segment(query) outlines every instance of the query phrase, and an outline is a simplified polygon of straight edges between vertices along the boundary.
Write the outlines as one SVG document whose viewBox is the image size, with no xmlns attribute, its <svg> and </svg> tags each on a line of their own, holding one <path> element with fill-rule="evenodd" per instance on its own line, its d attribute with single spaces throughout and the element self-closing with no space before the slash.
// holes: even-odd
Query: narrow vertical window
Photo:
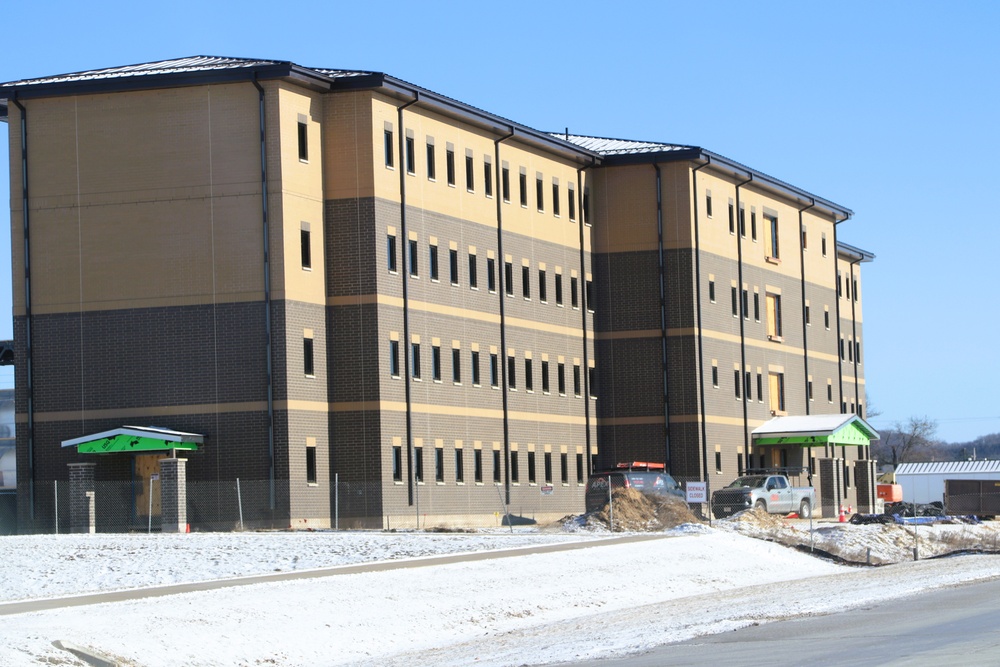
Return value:
<svg viewBox="0 0 1000 667">
<path fill-rule="evenodd" d="M 769 257 L 777 260 L 780 256 L 778 218 L 775 216 L 765 216 L 766 223 L 768 231 L 768 245 L 767 252 Z"/>
<path fill-rule="evenodd" d="M 460 484 L 464 483 L 464 472 L 463 449 L 457 448 L 455 451 L 455 472 L 456 482 Z"/>
<path fill-rule="evenodd" d="M 306 478 L 307 484 L 317 484 L 317 472 L 316 451 L 316 447 L 307 445 L 306 448 Z"/>
<path fill-rule="evenodd" d="M 753 297 L 754 319 L 756 322 L 760 322 L 760 306 L 759 293 L 755 291 Z"/>
<path fill-rule="evenodd" d="M 413 137 L 408 136 L 405 140 L 405 149 L 406 153 L 405 157 L 406 161 L 406 170 L 408 174 L 415 174 L 415 145 Z"/>
<path fill-rule="evenodd" d="M 392 447 L 392 477 L 394 482 L 402 482 L 402 447 L 398 445 Z"/>
<path fill-rule="evenodd" d="M 567 192 L 567 205 L 569 218 L 572 222 L 576 220 L 576 198 L 575 189 L 572 187 L 568 187 Z"/>
<path fill-rule="evenodd" d="M 303 365 L 304 373 L 307 377 L 311 377 L 315 375 L 314 360 L 314 342 L 312 338 L 303 338 Z"/>
<path fill-rule="evenodd" d="M 583 454 L 578 452 L 576 455 L 576 460 L 577 484 L 583 484 L 584 480 Z"/>
<path fill-rule="evenodd" d="M 552 187 L 552 200 L 553 214 L 558 217 L 560 214 L 560 208 L 559 185 L 557 182 L 553 182 Z"/>
<path fill-rule="evenodd" d="M 444 451 L 442 447 L 435 447 L 435 481 L 439 483 L 444 483 Z"/>
<path fill-rule="evenodd" d="M 807 396 L 809 401 L 814 401 L 813 390 L 813 382 L 811 379 L 807 381 Z"/>
<path fill-rule="evenodd" d="M 747 401 L 752 401 L 752 375 L 750 371 L 746 371 L 744 374 L 744 387 L 745 397 Z"/>
<path fill-rule="evenodd" d="M 563 451 L 560 455 L 561 478 L 561 482 L 564 486 L 568 484 L 568 454 Z"/>
<path fill-rule="evenodd" d="M 474 161 L 472 155 L 467 155 L 465 159 L 465 178 L 467 191 L 474 192 Z"/>
<path fill-rule="evenodd" d="M 590 188 L 584 188 L 583 202 L 582 211 L 583 223 L 589 225 L 590 223 Z"/>
<path fill-rule="evenodd" d="M 418 258 L 417 254 L 418 250 L 418 245 L 416 240 L 409 240 L 409 272 L 411 276 L 418 277 Z"/>
<path fill-rule="evenodd" d="M 719 379 L 718 368 L 717 364 L 713 363 L 711 371 L 712 383 L 713 387 L 718 388 L 719 386 Z"/>
<path fill-rule="evenodd" d="M 552 457 L 551 452 L 543 452 L 544 480 L 545 484 L 551 484 L 553 476 L 552 473 Z"/>
<path fill-rule="evenodd" d="M 522 266 L 522 292 L 523 298 L 527 300 L 530 299 L 530 267 L 526 266 Z"/>
<path fill-rule="evenodd" d="M 574 395 L 579 398 L 582 394 L 581 385 L 581 370 L 579 364 L 574 364 L 573 371 Z"/>
<path fill-rule="evenodd" d="M 395 235 L 387 235 L 387 262 L 388 270 L 393 273 L 397 272 L 398 267 L 397 260 L 397 240 Z"/>
<path fill-rule="evenodd" d="M 543 360 L 541 364 L 542 390 L 544 394 L 550 394 L 549 369 L 549 361 Z"/>
<path fill-rule="evenodd" d="M 427 178 L 430 180 L 436 180 L 435 148 L 434 143 L 427 143 L 426 148 L 427 174 Z"/>
<path fill-rule="evenodd" d="M 556 272 L 555 277 L 555 294 L 556 304 L 561 307 L 563 304 L 563 287 L 562 274 Z"/>
<path fill-rule="evenodd" d="M 736 286 L 733 286 L 731 289 L 732 313 L 733 317 L 738 317 L 739 313 L 738 312 L 738 290 Z"/>
<path fill-rule="evenodd" d="M 756 375 L 757 393 L 759 402 L 763 402 L 764 395 L 763 394 L 763 382 L 762 375 L 759 371 Z"/>
<path fill-rule="evenodd" d="M 738 212 L 739 220 L 739 228 L 741 238 L 746 238 L 746 229 L 745 208 L 741 205 Z"/>
<path fill-rule="evenodd" d="M 423 483 L 424 479 L 423 470 L 423 447 L 414 447 L 414 469 L 415 479 L 417 483 Z"/>
<path fill-rule="evenodd" d="M 752 207 L 751 212 L 751 237 L 753 241 L 757 241 L 757 219 L 756 212 Z"/>
<path fill-rule="evenodd" d="M 767 334 L 770 339 L 776 339 L 780 340 L 782 336 L 781 296 L 773 294 L 766 294 L 767 320 Z"/>
<path fill-rule="evenodd" d="M 485 160 L 484 165 L 484 193 L 486 197 L 493 197 L 493 167 L 491 162 Z"/>
<path fill-rule="evenodd" d="M 560 362 L 557 365 L 557 386 L 559 395 L 566 396 L 565 363 Z"/>
<path fill-rule="evenodd" d="M 712 196 L 710 191 L 706 191 L 706 214 L 710 219 L 713 215 L 712 200 Z"/>
<path fill-rule="evenodd" d="M 539 300 L 545 304 L 547 301 L 547 290 L 546 271 L 542 269 L 539 269 L 538 274 L 538 286 Z"/>
<path fill-rule="evenodd" d="M 533 392 L 533 360 L 530 358 L 526 358 L 524 363 L 525 369 L 525 389 L 529 392 Z"/>
<path fill-rule="evenodd" d="M 716 301 L 715 284 L 715 280 L 709 280 L 709 299 L 711 303 L 715 303 Z"/>
<path fill-rule="evenodd" d="M 734 369 L 734 382 L 735 398 L 740 400 L 741 396 L 741 386 L 742 382 L 741 375 L 739 369 Z"/>
<path fill-rule="evenodd" d="M 430 279 L 434 281 L 438 280 L 439 276 L 438 245 L 429 245 L 429 267 Z"/>
<path fill-rule="evenodd" d="M 469 281 L 469 285 L 471 289 L 478 289 L 477 264 L 477 255 L 471 252 L 468 257 Z"/>
<path fill-rule="evenodd" d="M 745 287 L 742 291 L 742 299 L 741 306 L 744 319 L 749 320 L 750 315 L 749 310 L 748 295 L 748 291 Z"/>
<path fill-rule="evenodd" d="M 543 179 L 539 177 L 540 178 L 536 178 L 536 198 L 537 208 L 538 212 L 544 212 L 544 183 Z"/>
<path fill-rule="evenodd" d="M 474 451 L 474 483 L 483 483 L 483 471 L 482 452 L 479 448 Z"/>
<path fill-rule="evenodd" d="M 502 167 L 501 178 L 502 198 L 505 203 L 510 203 L 510 188 L 509 167 Z"/>
<path fill-rule="evenodd" d="M 304 228 L 300 230 L 300 243 L 301 265 L 303 269 L 311 269 L 311 233 L 309 229 Z"/>
<path fill-rule="evenodd" d="M 728 214 L 729 234 L 735 234 L 734 208 L 734 204 L 730 201 L 728 208 Z"/>
<path fill-rule="evenodd" d="M 441 361 L 440 346 L 436 345 L 432 345 L 432 380 L 436 382 L 441 382 Z"/>
<path fill-rule="evenodd" d="M 456 172 L 455 155 L 454 150 L 448 149 L 446 152 L 446 170 L 447 184 L 453 187 L 456 183 Z"/>
<path fill-rule="evenodd" d="M 595 299 L 593 287 L 593 281 L 589 279 L 585 281 L 585 295 L 586 307 L 589 312 L 595 312 Z"/>
<path fill-rule="evenodd" d="M 520 205 L 523 207 L 527 207 L 528 202 L 527 183 L 527 178 L 526 173 L 523 172 L 519 174 L 519 187 Z"/>
<path fill-rule="evenodd" d="M 804 308 L 804 319 L 806 325 L 811 325 L 811 309 L 809 304 L 806 304 Z"/>
<path fill-rule="evenodd" d="M 386 129 L 384 132 L 384 154 L 385 166 L 389 168 L 394 168 L 394 134 L 392 130 Z"/>
<path fill-rule="evenodd" d="M 504 284 L 505 292 L 508 296 L 513 296 L 513 271 L 511 262 L 505 262 L 504 272 L 505 271 L 504 279 L 505 285 Z"/>
<path fill-rule="evenodd" d="M 494 353 L 491 353 L 490 358 L 490 382 L 492 388 L 499 388 L 499 366 L 498 355 Z"/>
<path fill-rule="evenodd" d="M 596 368 L 592 366 L 588 368 L 588 394 L 591 399 L 597 399 L 597 381 Z"/>
<path fill-rule="evenodd" d="M 480 355 L 478 351 L 471 351 L 471 365 L 472 381 L 474 386 L 480 386 Z"/>
<path fill-rule="evenodd" d="M 459 285 L 458 249 L 451 249 L 449 253 L 449 265 L 450 281 L 452 285 Z"/>
<path fill-rule="evenodd" d="M 400 374 L 399 365 L 399 342 L 394 340 L 390 340 L 389 361 L 389 368 L 391 377 L 398 378 Z"/>
<path fill-rule="evenodd" d="M 420 343 L 411 343 L 411 370 L 412 378 L 416 380 L 421 380 L 421 372 Z"/>
<path fill-rule="evenodd" d="M 825 327 L 828 331 L 830 328 L 830 314 L 828 309 L 824 309 L 824 321 Z"/>
<path fill-rule="evenodd" d="M 496 274 L 495 259 L 487 257 L 487 285 L 489 293 L 496 293 Z"/>
<path fill-rule="evenodd" d="M 452 353 L 452 359 L 453 381 L 454 384 L 461 384 L 462 381 L 461 376 L 461 350 L 457 348 L 453 348 Z"/>
<path fill-rule="evenodd" d="M 822 232 L 821 239 L 821 253 L 823 257 L 827 257 L 827 241 L 826 234 Z"/>
<path fill-rule="evenodd" d="M 508 387 L 510 391 L 516 391 L 516 357 L 512 355 L 508 355 L 507 362 L 507 377 Z"/>
<path fill-rule="evenodd" d="M 571 277 L 571 291 L 571 305 L 574 309 L 578 308 L 579 304 L 578 299 L 578 279 L 575 277 Z"/>
<path fill-rule="evenodd" d="M 807 233 L 807 227 L 803 224 L 801 228 L 801 244 L 803 250 L 808 250 Z"/>
<path fill-rule="evenodd" d="M 307 124 L 299 121 L 297 130 L 298 144 L 298 156 L 300 161 L 308 161 L 308 131 Z"/>
<path fill-rule="evenodd" d="M 493 450 L 493 462 L 494 474 L 493 478 L 495 483 L 497 484 L 501 483 L 502 477 L 501 456 L 501 452 L 498 450 Z"/>
<path fill-rule="evenodd" d="M 510 452 L 510 456 L 509 465 L 511 482 L 515 484 L 519 484 L 519 471 L 518 450 L 512 449 Z"/>
<path fill-rule="evenodd" d="M 528 480 L 530 484 L 535 484 L 537 481 L 536 467 L 535 452 L 529 451 L 527 455 L 528 459 Z"/>
</svg>

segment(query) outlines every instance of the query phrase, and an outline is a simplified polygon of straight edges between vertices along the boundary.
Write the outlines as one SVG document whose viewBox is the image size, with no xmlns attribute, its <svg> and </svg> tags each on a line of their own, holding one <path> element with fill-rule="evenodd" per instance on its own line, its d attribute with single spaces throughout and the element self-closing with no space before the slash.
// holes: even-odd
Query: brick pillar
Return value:
<svg viewBox="0 0 1000 667">
<path fill-rule="evenodd" d="M 163 533 L 174 532 L 186 533 L 187 527 L 186 504 L 186 459 L 178 458 L 160 459 L 161 521 L 161 529 Z"/>
<path fill-rule="evenodd" d="M 69 463 L 70 523 L 70 533 L 96 533 L 95 489 L 94 478 L 95 463 Z"/>
</svg>

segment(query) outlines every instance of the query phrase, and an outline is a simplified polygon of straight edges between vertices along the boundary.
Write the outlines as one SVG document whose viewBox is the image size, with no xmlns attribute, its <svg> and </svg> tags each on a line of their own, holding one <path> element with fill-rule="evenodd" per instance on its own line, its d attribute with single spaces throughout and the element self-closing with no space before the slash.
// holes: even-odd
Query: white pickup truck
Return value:
<svg viewBox="0 0 1000 667">
<path fill-rule="evenodd" d="M 792 487 L 786 476 L 781 474 L 753 474 L 740 477 L 730 484 L 712 494 L 712 512 L 716 518 L 722 518 L 750 508 L 756 507 L 773 514 L 785 514 L 796 511 L 801 518 L 809 518 L 815 505 L 815 491 L 813 487 Z"/>
</svg>

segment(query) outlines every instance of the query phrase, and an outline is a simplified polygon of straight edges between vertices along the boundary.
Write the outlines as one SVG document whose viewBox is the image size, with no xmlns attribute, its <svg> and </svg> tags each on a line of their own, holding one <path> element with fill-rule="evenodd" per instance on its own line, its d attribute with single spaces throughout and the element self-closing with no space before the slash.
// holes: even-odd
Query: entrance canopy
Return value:
<svg viewBox="0 0 1000 667">
<path fill-rule="evenodd" d="M 183 450 L 198 450 L 198 445 L 204 443 L 204 435 L 182 432 L 163 428 L 151 427 L 125 426 L 120 428 L 64 441 L 62 447 L 76 446 L 78 453 L 102 453 L 166 451 L 178 449 Z"/>
<path fill-rule="evenodd" d="M 806 447 L 832 445 L 866 446 L 881 436 L 864 419 L 852 414 L 833 414 L 827 415 L 789 416 L 774 418 L 752 431 L 753 445 L 794 445 Z"/>
</svg>

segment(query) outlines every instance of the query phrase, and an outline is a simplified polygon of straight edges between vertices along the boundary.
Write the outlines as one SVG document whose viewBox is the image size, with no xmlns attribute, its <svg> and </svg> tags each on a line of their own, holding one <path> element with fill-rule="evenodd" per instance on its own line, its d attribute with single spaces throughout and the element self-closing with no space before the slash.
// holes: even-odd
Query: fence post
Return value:
<svg viewBox="0 0 1000 667">
<path fill-rule="evenodd" d="M 153 486 L 154 476 L 150 474 L 149 489 L 148 514 L 148 521 L 147 534 L 151 534 L 152 512 L 151 513 L 152 505 L 152 500 Z"/>
<path fill-rule="evenodd" d="M 236 478 L 236 484 L 238 500 L 238 505 L 240 526 L 240 530 L 243 531 L 244 529 L 243 519 L 242 504 L 241 495 L 240 482 L 239 478 Z"/>
<path fill-rule="evenodd" d="M 608 476 L 609 484 L 609 528 L 612 533 L 614 531 L 613 524 L 613 496 L 612 491 L 613 487 L 612 480 L 612 476 L 610 475 Z"/>
<path fill-rule="evenodd" d="M 339 530 L 339 473 L 335 473 L 335 530 Z"/>
<path fill-rule="evenodd" d="M 54 479 L 53 483 L 54 489 L 54 507 L 55 529 L 55 534 L 59 533 L 58 501 L 58 481 Z"/>
</svg>

